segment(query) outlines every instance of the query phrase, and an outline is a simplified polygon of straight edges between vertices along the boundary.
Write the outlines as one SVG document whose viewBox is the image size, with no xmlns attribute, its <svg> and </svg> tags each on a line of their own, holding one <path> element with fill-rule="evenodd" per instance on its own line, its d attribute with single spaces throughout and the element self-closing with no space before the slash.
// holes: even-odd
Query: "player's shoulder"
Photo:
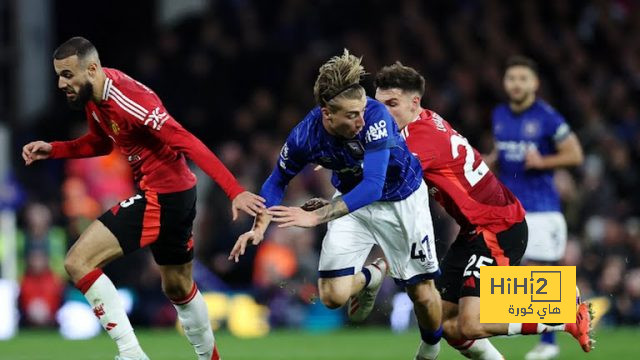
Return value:
<svg viewBox="0 0 640 360">
<path fill-rule="evenodd" d="M 143 121 L 151 113 L 158 118 L 165 118 L 167 114 L 156 94 L 150 89 L 141 83 L 135 80 L 120 70 L 109 68 L 104 68 L 106 77 L 103 94 L 103 100 L 110 100 L 114 108 L 118 112 L 125 118 L 129 115 Z"/>
<path fill-rule="evenodd" d="M 536 100 L 533 106 L 536 111 L 544 115 L 552 117 L 558 117 L 562 116 L 560 114 L 554 107 L 544 100 L 540 99 L 536 99 Z"/>
<path fill-rule="evenodd" d="M 412 132 L 417 133 L 428 133 L 432 136 L 445 135 L 453 131 L 454 131 L 450 124 L 436 112 L 425 108 L 420 114 L 418 118 L 411 122 L 407 125 L 410 133 Z"/>
<path fill-rule="evenodd" d="M 120 95 L 122 94 L 137 97 L 156 97 L 155 93 L 145 85 L 137 81 L 125 73 L 119 70 L 111 68 L 104 68 L 104 71 L 107 77 L 106 81 L 105 90 L 106 93 L 112 95 Z"/>
<path fill-rule="evenodd" d="M 506 103 L 500 103 L 494 107 L 492 113 L 492 118 L 495 120 L 493 121 L 498 120 L 498 121 L 507 117 L 510 113 L 509 105 Z"/>
<path fill-rule="evenodd" d="M 314 135 L 318 126 L 321 126 L 322 120 L 322 113 L 320 107 L 316 106 L 308 112 L 302 120 L 290 131 L 287 142 L 294 146 L 301 146 L 313 141 Z"/>
</svg>

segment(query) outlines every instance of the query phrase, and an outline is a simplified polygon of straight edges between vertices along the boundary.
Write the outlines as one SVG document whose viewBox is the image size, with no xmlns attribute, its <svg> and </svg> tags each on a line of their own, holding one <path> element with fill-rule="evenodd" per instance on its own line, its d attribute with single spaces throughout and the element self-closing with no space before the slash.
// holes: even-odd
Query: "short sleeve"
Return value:
<svg viewBox="0 0 640 360">
<path fill-rule="evenodd" d="M 571 131 L 570 127 L 566 122 L 563 116 L 555 112 L 550 114 L 547 118 L 546 127 L 546 134 L 556 143 L 562 142 L 565 139 L 570 135 Z"/>
<path fill-rule="evenodd" d="M 392 148 L 395 144 L 394 135 L 398 130 L 394 119 L 383 104 L 376 102 L 366 108 L 364 116 L 365 122 L 364 148 L 368 151 Z"/>
</svg>

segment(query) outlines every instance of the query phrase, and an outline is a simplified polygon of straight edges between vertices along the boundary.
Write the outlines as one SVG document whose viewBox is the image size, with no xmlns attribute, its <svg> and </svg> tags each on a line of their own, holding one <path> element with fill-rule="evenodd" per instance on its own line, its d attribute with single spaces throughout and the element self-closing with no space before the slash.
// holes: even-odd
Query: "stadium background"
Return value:
<svg viewBox="0 0 640 360">
<path fill-rule="evenodd" d="M 505 58 L 521 52 L 540 63 L 541 95 L 564 115 L 584 146 L 586 161 L 580 168 L 558 171 L 556 176 L 570 233 L 564 264 L 577 266 L 578 282 L 585 298 L 603 296 L 611 305 L 601 322 L 602 332 L 615 339 L 617 326 L 627 326 L 621 334 L 637 334 L 640 321 L 640 138 L 640 2 L 631 0 L 607 1 L 351 1 L 151 0 L 92 3 L 57 0 L 4 1 L 0 1 L 0 205 L 5 225 L 16 213 L 17 274 L 22 286 L 20 332 L 14 341 L 27 341 L 35 329 L 56 330 L 55 310 L 62 304 L 79 298 L 65 277 L 61 262 L 67 248 L 94 217 L 133 191 L 127 163 L 116 154 L 91 160 L 47 161 L 25 168 L 19 156 L 22 145 L 31 140 L 73 139 L 86 129 L 82 113 L 69 111 L 56 84 L 50 56 L 56 45 L 74 35 L 84 35 L 97 46 L 104 66 L 118 68 L 154 89 L 177 120 L 210 146 L 247 188 L 255 192 L 271 170 L 285 135 L 313 105 L 312 88 L 318 66 L 345 47 L 362 57 L 366 70 L 373 75 L 382 66 L 399 60 L 422 71 L 429 83 L 423 105 L 438 112 L 484 153 L 491 149 L 490 109 L 504 99 L 501 80 Z M 228 310 L 219 315 L 223 338 L 233 344 L 231 316 L 236 301 L 249 301 L 250 315 L 239 314 L 240 334 L 258 336 L 270 329 L 303 329 L 310 332 L 346 327 L 342 313 L 326 311 L 314 298 L 318 252 L 323 230 L 270 231 L 263 246 L 251 250 L 238 265 L 225 260 L 237 236 L 252 226 L 247 216 L 232 224 L 228 201 L 220 189 L 196 169 L 199 180 L 199 214 L 196 226 L 197 279 L 203 288 L 221 295 L 210 300 Z M 131 299 L 131 319 L 137 329 L 175 326 L 175 313 L 160 291 L 159 276 L 146 250 L 112 264 L 105 270 Z M 289 186 L 286 203 L 298 204 L 312 195 L 331 196 L 328 174 L 308 169 Z M 367 324 L 385 334 L 394 308 L 402 315 L 402 299 L 394 297 L 398 290 L 391 281 L 383 288 L 377 309 Z M 440 249 L 444 249 L 458 229 L 436 204 L 432 208 Z M 410 327 L 407 356 L 419 337 Z M 4 261 L 0 266 L 4 277 L 13 272 Z M 397 315 L 394 325 L 402 330 L 404 317 Z M 265 318 L 249 327 L 247 319 Z M 10 259 L 6 245 L 0 259 Z M 370 75 L 364 83 L 372 91 Z"/>
</svg>

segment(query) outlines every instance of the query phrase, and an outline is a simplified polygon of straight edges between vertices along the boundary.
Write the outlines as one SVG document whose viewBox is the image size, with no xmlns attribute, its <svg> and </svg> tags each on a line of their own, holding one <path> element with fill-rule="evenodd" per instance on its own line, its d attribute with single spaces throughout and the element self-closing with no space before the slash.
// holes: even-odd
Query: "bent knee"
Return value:
<svg viewBox="0 0 640 360">
<path fill-rule="evenodd" d="M 458 324 L 458 328 L 463 338 L 468 339 L 479 339 L 487 336 L 484 331 L 480 323 L 476 321 L 468 319 L 460 318 Z"/>
<path fill-rule="evenodd" d="M 439 293 L 436 288 L 433 280 L 428 280 L 421 283 L 417 284 L 413 286 L 407 287 L 407 293 L 412 301 L 412 302 L 416 303 L 427 304 L 435 302 L 440 302 L 440 297 Z"/>
<path fill-rule="evenodd" d="M 336 309 L 341 307 L 346 304 L 349 298 L 348 294 L 342 294 L 329 292 L 327 293 L 321 293 L 320 296 L 321 300 L 326 307 L 332 309 Z"/>
<path fill-rule="evenodd" d="M 64 260 L 64 267 L 68 275 L 69 275 L 73 282 L 77 282 L 92 269 L 88 268 L 85 262 L 75 256 L 71 253 L 68 253 Z"/>
<path fill-rule="evenodd" d="M 163 291 L 167 298 L 173 301 L 180 301 L 190 296 L 193 289 L 193 284 L 188 281 L 177 281 L 175 282 L 163 282 L 162 287 Z"/>
</svg>

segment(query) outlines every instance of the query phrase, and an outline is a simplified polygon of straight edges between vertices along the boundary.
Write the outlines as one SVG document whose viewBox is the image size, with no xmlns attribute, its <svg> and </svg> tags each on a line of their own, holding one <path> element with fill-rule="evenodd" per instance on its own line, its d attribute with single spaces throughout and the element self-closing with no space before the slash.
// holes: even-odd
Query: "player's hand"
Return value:
<svg viewBox="0 0 640 360">
<path fill-rule="evenodd" d="M 260 196 L 247 191 L 244 191 L 235 197 L 232 202 L 232 220 L 235 221 L 238 216 L 238 210 L 241 210 L 250 215 L 255 216 L 260 213 L 265 209 L 265 204 L 264 206 L 265 199 Z"/>
<path fill-rule="evenodd" d="M 268 214 L 273 216 L 272 221 L 280 223 L 277 227 L 282 228 L 295 226 L 307 228 L 314 227 L 320 223 L 318 215 L 314 212 L 310 211 L 306 211 L 299 207 L 275 206 L 268 209 Z"/>
<path fill-rule="evenodd" d="M 249 242 L 254 245 L 258 245 L 264 238 L 264 234 L 252 230 L 247 232 L 243 234 L 239 237 L 229 255 L 228 259 L 233 260 L 237 263 L 241 255 L 244 255 L 247 245 Z"/>
<path fill-rule="evenodd" d="M 331 203 L 327 200 L 322 198 L 312 198 L 305 202 L 301 207 L 303 210 L 308 211 L 313 211 L 325 206 Z"/>
<path fill-rule="evenodd" d="M 525 168 L 528 169 L 542 169 L 544 166 L 543 162 L 543 158 L 537 149 L 533 148 L 531 148 L 527 150 L 525 158 Z"/>
<path fill-rule="evenodd" d="M 22 152 L 22 156 L 27 166 L 38 160 L 48 159 L 52 150 L 52 144 L 42 141 L 36 141 L 27 144 L 23 146 Z"/>
</svg>

